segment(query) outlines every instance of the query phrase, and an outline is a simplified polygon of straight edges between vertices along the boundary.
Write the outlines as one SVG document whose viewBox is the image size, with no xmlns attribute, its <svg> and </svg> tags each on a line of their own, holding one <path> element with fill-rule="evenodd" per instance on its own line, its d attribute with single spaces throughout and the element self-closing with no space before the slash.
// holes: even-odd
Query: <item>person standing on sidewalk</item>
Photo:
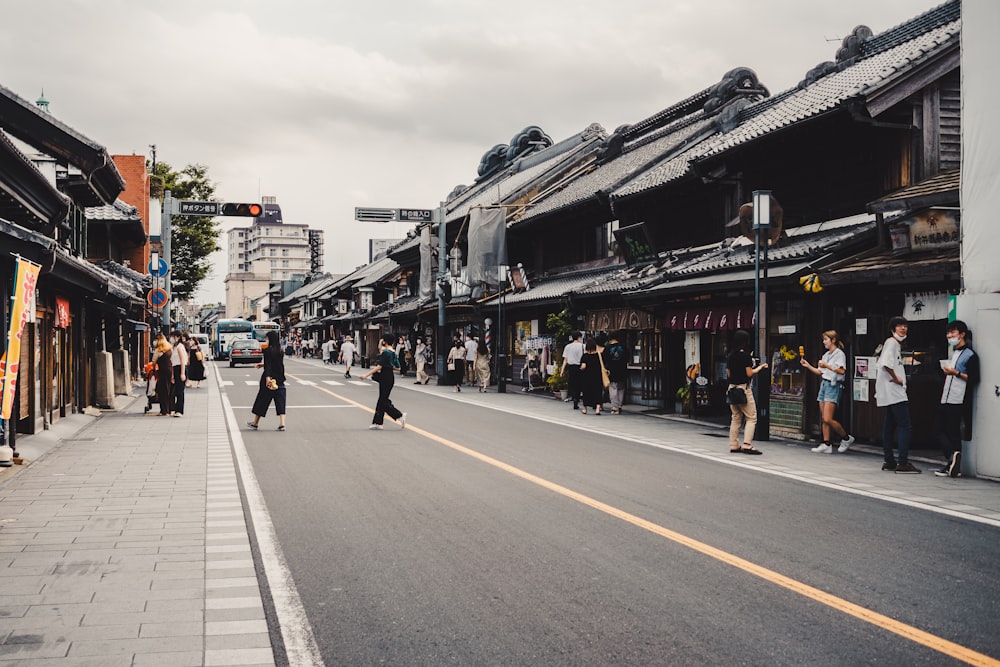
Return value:
<svg viewBox="0 0 1000 667">
<path fill-rule="evenodd" d="M 836 330 L 829 330 L 822 333 L 822 342 L 826 351 L 814 367 L 802 356 L 799 363 L 811 372 L 822 377 L 817 399 L 821 412 L 823 441 L 810 451 L 818 453 L 833 454 L 831 431 L 836 431 L 840 437 L 838 453 L 846 453 L 856 439 L 833 417 L 843 391 L 846 374 L 846 356 Z"/>
<path fill-rule="evenodd" d="M 612 414 L 620 414 L 624 400 L 627 380 L 627 359 L 625 350 L 619 339 L 620 332 L 611 332 L 603 353 L 604 364 L 609 373 L 610 384 L 608 390 Z"/>
<path fill-rule="evenodd" d="M 728 391 L 737 389 L 745 393 L 745 402 L 739 403 L 734 402 L 730 404 L 732 414 L 729 434 L 730 446 L 730 453 L 742 453 L 752 455 L 761 455 L 761 451 L 755 448 L 752 444 L 757 422 L 757 413 L 755 399 L 750 383 L 753 377 L 762 370 L 768 368 L 768 363 L 763 363 L 755 366 L 749 350 L 750 346 L 750 334 L 745 330 L 738 330 L 734 335 L 733 350 L 727 359 L 727 367 L 726 372 L 729 384 Z M 744 431 L 743 446 L 740 445 L 739 434 L 742 426 Z"/>
<path fill-rule="evenodd" d="M 353 363 L 356 349 L 351 336 L 347 335 L 344 340 L 344 342 L 341 346 L 337 361 L 344 364 L 345 368 L 345 372 L 344 376 L 347 380 L 351 378 L 350 370 Z"/>
<path fill-rule="evenodd" d="M 581 371 L 580 366 L 584 352 L 584 347 L 580 339 L 582 335 L 580 331 L 573 331 L 570 335 L 570 342 L 563 348 L 563 360 L 560 372 L 567 382 L 568 401 L 572 401 L 574 410 L 578 409 L 581 396 Z"/>
<path fill-rule="evenodd" d="M 253 419 L 247 422 L 247 426 L 254 430 L 258 429 L 260 419 L 264 418 L 272 400 L 279 419 L 278 431 L 286 431 L 286 410 L 287 400 L 285 383 L 286 379 L 283 361 L 284 355 L 281 349 L 279 336 L 276 331 L 270 330 L 267 334 L 267 347 L 263 352 L 263 361 L 256 366 L 263 369 L 258 390 L 252 409 Z"/>
<path fill-rule="evenodd" d="M 890 319 L 889 324 L 890 335 L 883 344 L 877 363 L 876 388 L 876 407 L 886 407 L 882 431 L 882 442 L 884 458 L 882 470 L 905 474 L 919 474 L 921 471 L 910 463 L 908 459 L 912 428 L 908 400 L 905 370 L 902 360 L 901 343 L 906 339 L 908 331 L 908 321 L 900 315 Z M 893 456 L 893 439 L 898 434 L 897 444 L 898 458 Z"/>
<path fill-rule="evenodd" d="M 416 380 L 415 384 L 428 384 L 430 377 L 426 372 L 425 367 L 428 361 L 429 351 L 422 338 L 416 338 L 416 345 L 413 354 L 413 358 L 416 370 Z"/>
<path fill-rule="evenodd" d="M 460 338 L 456 336 L 453 341 L 453 345 L 449 352 L 446 362 L 450 381 L 454 386 L 456 392 L 460 392 L 465 376 L 465 367 L 466 349 Z"/>
<path fill-rule="evenodd" d="M 464 343 L 465 351 L 465 366 L 466 382 L 471 386 L 476 384 L 476 377 L 475 364 L 478 345 L 477 341 L 470 335 L 466 335 Z"/>
<path fill-rule="evenodd" d="M 965 440 L 971 440 L 972 414 L 972 400 L 973 392 L 969 389 L 979 380 L 979 357 L 969 345 L 972 335 L 965 323 L 959 319 L 948 324 L 946 335 L 948 344 L 952 349 L 949 359 L 941 364 L 945 377 L 936 424 L 936 435 L 946 461 L 945 466 L 933 473 L 937 476 L 955 478 L 961 476 L 961 445 L 963 437 L 962 428 L 963 420 L 965 425 Z"/>
<path fill-rule="evenodd" d="M 477 352 L 474 364 L 476 381 L 481 394 L 487 392 L 490 383 L 491 375 L 490 361 L 491 357 L 489 348 L 482 339 L 477 344 Z"/>
<path fill-rule="evenodd" d="M 595 415 L 600 415 L 603 401 L 603 368 L 595 337 L 589 337 L 586 342 L 580 366 L 582 414 L 587 414 L 587 408 L 593 408 Z"/>
<path fill-rule="evenodd" d="M 399 423 L 401 429 L 405 429 L 406 421 L 406 413 L 400 411 L 391 401 L 390 394 L 394 385 L 394 370 L 399 367 L 399 362 L 393 349 L 396 339 L 393 334 L 387 333 L 379 340 L 379 349 L 380 353 L 375 364 L 368 373 L 360 376 L 361 381 L 374 377 L 379 385 L 379 394 L 372 423 L 369 428 L 373 430 L 382 430 L 385 415 L 387 414 Z"/>
<path fill-rule="evenodd" d="M 185 388 L 187 380 L 187 370 L 189 359 L 187 349 L 183 344 L 180 331 L 172 331 L 170 341 L 172 346 L 171 361 L 173 372 L 173 390 L 172 413 L 173 417 L 180 417 L 184 412 Z"/>
<path fill-rule="evenodd" d="M 160 406 L 159 416 L 171 415 L 173 375 L 171 358 L 172 354 L 172 346 L 162 333 L 157 335 L 155 345 L 155 354 L 156 392 L 157 400 Z"/>
</svg>

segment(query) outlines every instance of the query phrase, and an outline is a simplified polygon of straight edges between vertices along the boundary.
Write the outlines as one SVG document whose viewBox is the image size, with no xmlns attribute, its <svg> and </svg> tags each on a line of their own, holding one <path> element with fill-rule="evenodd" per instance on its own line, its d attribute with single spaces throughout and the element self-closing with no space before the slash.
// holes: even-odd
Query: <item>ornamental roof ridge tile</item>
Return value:
<svg viewBox="0 0 1000 667">
<path fill-rule="evenodd" d="M 530 155 L 530 162 L 526 159 L 517 161 L 505 172 L 506 178 L 490 180 L 488 187 L 470 189 L 470 194 L 463 193 L 464 200 L 452 207 L 446 215 L 449 222 L 463 218 L 474 207 L 501 203 L 508 201 L 523 188 L 546 175 L 578 160 L 595 146 L 603 143 L 604 133 L 593 131 L 593 125 L 584 131 L 573 135 L 568 139 L 578 138 L 577 143 L 566 140 L 546 149 Z M 542 158 L 554 148 L 559 148 L 546 159 Z M 521 164 L 527 165 L 522 169 L 516 168 Z"/>
</svg>

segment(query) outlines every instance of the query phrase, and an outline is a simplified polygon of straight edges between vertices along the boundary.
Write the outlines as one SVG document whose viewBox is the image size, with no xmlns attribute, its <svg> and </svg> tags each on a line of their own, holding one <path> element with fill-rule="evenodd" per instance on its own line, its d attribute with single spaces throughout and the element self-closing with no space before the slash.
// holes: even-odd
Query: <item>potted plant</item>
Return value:
<svg viewBox="0 0 1000 667">
<path fill-rule="evenodd" d="M 679 414 L 682 413 L 689 413 L 691 405 L 691 392 L 690 385 L 686 384 L 678 389 L 675 394 L 675 412 Z"/>
<path fill-rule="evenodd" d="M 562 375 L 560 365 L 555 365 L 552 372 L 546 379 L 546 384 L 556 398 L 561 399 L 568 384 L 567 379 Z"/>
</svg>

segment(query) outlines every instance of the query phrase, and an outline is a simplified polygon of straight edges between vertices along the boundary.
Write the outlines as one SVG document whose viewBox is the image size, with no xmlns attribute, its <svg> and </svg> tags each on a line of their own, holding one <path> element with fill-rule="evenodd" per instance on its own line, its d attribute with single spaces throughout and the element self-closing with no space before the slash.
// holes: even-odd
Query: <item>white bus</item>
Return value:
<svg viewBox="0 0 1000 667">
<path fill-rule="evenodd" d="M 233 340 L 253 338 L 253 323 L 244 319 L 219 319 L 216 324 L 216 334 L 214 355 L 216 359 L 223 360 L 228 359 L 231 346 Z"/>
<path fill-rule="evenodd" d="M 272 330 L 280 332 L 278 323 L 267 321 L 258 321 L 253 323 L 253 332 L 254 336 L 259 342 L 264 343 L 266 342 L 267 333 Z"/>
</svg>

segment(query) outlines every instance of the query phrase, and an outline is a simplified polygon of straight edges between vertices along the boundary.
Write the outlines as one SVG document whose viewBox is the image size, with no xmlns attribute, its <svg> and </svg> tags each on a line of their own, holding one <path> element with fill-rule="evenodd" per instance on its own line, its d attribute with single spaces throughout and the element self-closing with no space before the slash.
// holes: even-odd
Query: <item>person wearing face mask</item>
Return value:
<svg viewBox="0 0 1000 667">
<path fill-rule="evenodd" d="M 936 424 L 936 434 L 946 461 L 945 466 L 933 473 L 937 476 L 954 478 L 961 476 L 961 463 L 962 423 L 965 423 L 965 440 L 971 440 L 971 401 L 973 393 L 969 388 L 978 381 L 979 371 L 979 358 L 969 345 L 972 335 L 964 321 L 956 320 L 948 324 L 946 335 L 948 344 L 952 351 L 948 359 L 942 362 L 942 367 L 945 377 Z"/>
<path fill-rule="evenodd" d="M 908 321 L 899 315 L 890 319 L 889 324 L 890 335 L 883 344 L 877 363 L 875 396 L 877 407 L 886 407 L 882 433 L 882 442 L 884 458 L 882 470 L 905 474 L 918 474 L 922 472 L 908 461 L 908 457 L 912 428 L 909 410 L 905 371 L 902 360 L 901 344 L 907 337 Z M 893 456 L 893 443 L 896 436 L 898 457 Z"/>
</svg>

